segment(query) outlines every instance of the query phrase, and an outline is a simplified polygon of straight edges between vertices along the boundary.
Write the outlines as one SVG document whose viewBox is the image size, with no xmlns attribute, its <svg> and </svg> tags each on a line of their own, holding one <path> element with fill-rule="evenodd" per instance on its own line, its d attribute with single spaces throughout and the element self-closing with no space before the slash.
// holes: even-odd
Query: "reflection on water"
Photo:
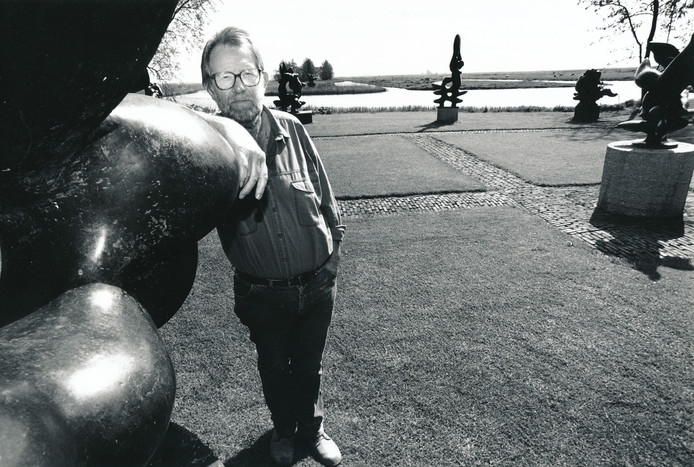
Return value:
<svg viewBox="0 0 694 467">
<path fill-rule="evenodd" d="M 573 107 L 578 103 L 573 99 L 574 87 L 565 88 L 537 88 L 486 90 L 471 90 L 462 97 L 462 107 L 517 107 L 530 106 L 550 107 L 560 106 Z M 418 106 L 435 108 L 433 91 L 413 91 L 388 87 L 386 92 L 369 94 L 301 96 L 306 103 L 304 109 L 325 107 L 342 108 L 368 108 Z M 601 105 L 612 105 L 621 103 L 627 100 L 640 100 L 640 90 L 633 81 L 616 81 L 605 84 L 618 95 L 614 97 L 603 97 L 597 102 Z M 202 91 L 184 96 L 179 96 L 175 99 L 182 104 L 191 103 L 216 108 L 206 91 Z M 271 108 L 276 97 L 266 96 L 264 104 Z"/>
</svg>

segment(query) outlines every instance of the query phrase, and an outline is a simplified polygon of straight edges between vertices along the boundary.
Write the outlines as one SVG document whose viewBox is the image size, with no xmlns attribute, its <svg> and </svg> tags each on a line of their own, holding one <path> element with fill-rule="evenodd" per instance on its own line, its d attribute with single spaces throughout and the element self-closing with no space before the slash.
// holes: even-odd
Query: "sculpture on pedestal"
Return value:
<svg viewBox="0 0 694 467">
<path fill-rule="evenodd" d="M 295 73 L 292 67 L 286 63 L 282 62 L 279 69 L 280 73 L 280 77 L 278 91 L 279 99 L 273 102 L 280 110 L 295 113 L 306 103 L 300 100 L 304 84 L 301 81 L 297 73 Z"/>
<path fill-rule="evenodd" d="M 619 128 L 647 134 L 645 140 L 615 142 L 608 145 L 604 163 L 597 209 L 608 213 L 639 218 L 664 218 L 681 220 L 688 195 L 694 168 L 694 145 L 686 143 L 676 143 L 665 141 L 668 134 L 686 127 L 689 121 L 688 114 L 682 105 L 681 96 L 683 90 L 694 83 L 694 40 L 690 42 L 680 54 L 671 44 L 651 43 L 650 48 L 659 64 L 665 67 L 662 72 L 651 66 L 649 58 L 645 59 L 637 69 L 635 76 L 636 84 L 644 90 L 641 108 L 637 118 L 618 124 Z"/>
<path fill-rule="evenodd" d="M 615 97 L 617 94 L 606 88 L 603 82 L 601 82 L 601 72 L 594 69 L 589 69 L 584 74 L 579 77 L 575 86 L 575 91 L 573 99 L 579 101 L 575 108 L 574 115 L 572 121 L 579 123 L 587 123 L 596 122 L 599 118 L 600 108 L 596 101 L 605 96 Z"/>
<path fill-rule="evenodd" d="M 304 84 L 301 81 L 297 73 L 295 73 L 292 67 L 284 62 L 280 62 L 280 77 L 278 91 L 279 99 L 273 102 L 277 108 L 283 111 L 289 112 L 297 117 L 303 124 L 312 123 L 312 111 L 298 111 L 306 103 L 300 100 Z"/>
<path fill-rule="evenodd" d="M 665 141 L 668 134 L 686 127 L 689 122 L 688 114 L 681 101 L 682 92 L 689 86 L 694 84 L 694 37 L 680 53 L 674 46 L 664 43 L 650 43 L 650 49 L 653 53 L 655 61 L 664 68 L 663 72 L 652 66 L 648 56 L 637 69 L 635 75 L 635 82 L 644 92 L 642 103 L 638 118 L 620 123 L 618 127 L 629 131 L 646 133 L 645 140 L 633 143 L 641 147 L 654 148 L 673 148 L 677 144 Z"/>
<path fill-rule="evenodd" d="M 0 453 L 3 465 L 145 465 L 166 433 L 175 393 L 173 366 L 157 330 L 180 308 L 192 285 L 197 268 L 197 241 L 211 231 L 237 194 L 239 163 L 224 138 L 195 113 L 168 101 L 128 93 L 144 73 L 171 18 L 178 0 L 150 2 L 4 2 L 0 8 L 0 50 L 4 70 L 0 77 L 0 249 Z"/>
<path fill-rule="evenodd" d="M 438 105 L 438 109 L 446 109 L 444 108 L 456 109 L 455 111 L 438 111 L 439 120 L 443 120 L 450 121 L 451 117 L 453 122 L 457 120 L 457 105 L 463 101 L 459 97 L 468 92 L 460 90 L 461 82 L 461 70 L 464 65 L 461 55 L 460 48 L 460 36 L 456 35 L 454 40 L 452 57 L 449 66 L 451 72 L 451 76 L 443 79 L 442 83 L 439 85 L 434 84 L 434 94 L 440 97 L 433 101 Z M 444 106 L 446 102 L 451 102 L 449 107 Z"/>
</svg>

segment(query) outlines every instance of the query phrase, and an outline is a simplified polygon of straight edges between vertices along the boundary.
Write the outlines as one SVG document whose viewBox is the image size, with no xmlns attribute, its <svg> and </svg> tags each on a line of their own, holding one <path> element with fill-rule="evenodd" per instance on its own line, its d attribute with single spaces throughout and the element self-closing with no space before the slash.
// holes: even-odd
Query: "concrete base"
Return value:
<svg viewBox="0 0 694 467">
<path fill-rule="evenodd" d="M 459 108 L 455 107 L 437 107 L 437 122 L 450 123 L 456 122 L 458 120 L 458 116 Z"/>
<path fill-rule="evenodd" d="M 303 125 L 312 123 L 312 111 L 299 111 L 297 112 L 292 112 L 292 115 L 296 116 Z"/>
<path fill-rule="evenodd" d="M 631 141 L 621 141 L 608 144 L 605 158 L 599 197 L 597 207 L 606 212 L 619 215 L 637 217 L 682 218 L 686 200 L 694 169 L 694 145 L 687 143 L 678 143 L 678 147 L 671 149 L 659 149 L 641 148 L 633 146 Z"/>
</svg>

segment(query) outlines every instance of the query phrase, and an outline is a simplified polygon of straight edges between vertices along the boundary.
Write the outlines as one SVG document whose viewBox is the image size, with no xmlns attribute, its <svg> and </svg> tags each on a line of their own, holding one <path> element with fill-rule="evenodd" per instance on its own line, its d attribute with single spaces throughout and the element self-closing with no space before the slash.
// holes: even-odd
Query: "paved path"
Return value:
<svg viewBox="0 0 694 467">
<path fill-rule="evenodd" d="M 620 257 L 635 263 L 663 264 L 680 269 L 691 269 L 694 258 L 694 192 L 690 191 L 683 221 L 667 223 L 653 222 L 625 223 L 608 216 L 598 216 L 593 211 L 598 198 L 599 186 L 583 186 L 543 187 L 534 185 L 459 148 L 436 138 L 441 132 L 432 127 L 423 132 L 414 127 L 410 132 L 392 132 L 410 140 L 423 149 L 467 175 L 479 180 L 487 186 L 489 191 L 350 200 L 341 200 L 339 204 L 344 217 L 369 217 L 420 211 L 436 211 L 482 207 L 515 206 L 524 209 L 570 236 L 567 241 L 579 240 L 607 254 Z M 445 132 L 452 132 L 563 131 L 577 127 L 532 128 L 528 118 L 515 118 L 516 128 L 492 129 L 485 122 L 482 127 L 468 130 L 456 128 Z M 375 120 L 375 116 L 362 117 L 371 124 L 370 134 L 387 134 L 388 119 Z M 317 129 L 315 138 L 336 134 L 324 126 Z M 343 126 L 337 125 L 337 134 L 341 133 Z M 370 132 L 357 133 L 353 136 L 363 136 Z M 376 120 L 383 126 L 373 125 Z M 545 122 L 540 118 L 540 126 Z M 345 138 L 351 137 L 342 132 Z"/>
</svg>

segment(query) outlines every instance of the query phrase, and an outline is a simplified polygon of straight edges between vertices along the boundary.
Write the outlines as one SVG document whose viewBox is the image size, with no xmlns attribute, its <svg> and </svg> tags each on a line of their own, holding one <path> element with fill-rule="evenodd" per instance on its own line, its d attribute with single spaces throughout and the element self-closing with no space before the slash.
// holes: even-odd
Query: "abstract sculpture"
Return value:
<svg viewBox="0 0 694 467">
<path fill-rule="evenodd" d="M 303 106 L 305 102 L 300 100 L 303 84 L 299 78 L 298 74 L 294 72 L 293 68 L 282 61 L 280 64 L 280 78 L 278 91 L 279 99 L 273 102 L 281 111 L 288 111 L 292 113 L 298 113 L 299 108 Z"/>
<path fill-rule="evenodd" d="M 573 122 L 582 123 L 587 123 L 596 122 L 599 118 L 600 108 L 596 101 L 605 96 L 615 97 L 617 94 L 606 88 L 603 82 L 601 82 L 601 72 L 594 69 L 589 69 L 584 74 L 579 77 L 575 86 L 575 91 L 573 99 L 579 101 L 574 110 Z"/>
<path fill-rule="evenodd" d="M 280 76 L 278 92 L 279 99 L 272 102 L 281 110 L 289 112 L 300 120 L 304 124 L 312 123 L 312 111 L 298 111 L 306 103 L 300 100 L 302 89 L 304 85 L 301 81 L 297 73 L 295 73 L 292 67 L 282 61 L 280 64 Z"/>
<path fill-rule="evenodd" d="M 193 284 L 197 265 L 197 241 L 211 230 L 237 194 L 239 164 L 229 144 L 198 115 L 171 102 L 128 93 L 144 73 L 170 20 L 178 0 L 157 0 L 149 2 L 3 2 L 0 8 L 0 49 L 3 71 L 0 76 L 0 249 L 0 462 L 4 465 L 143 465 L 149 460 L 166 433 L 175 393 L 173 367 L 157 330 L 178 310 Z"/>
<path fill-rule="evenodd" d="M 461 57 L 460 46 L 460 36 L 456 35 L 454 41 L 452 57 L 449 66 L 451 72 L 451 76 L 443 79 L 442 83 L 439 85 L 434 84 L 434 94 L 440 96 L 433 102 L 438 104 L 439 109 L 446 108 L 445 103 L 450 101 L 450 108 L 457 109 L 457 105 L 463 101 L 458 98 L 468 91 L 460 91 L 461 81 L 461 70 L 464 65 L 464 62 Z M 442 114 L 454 114 L 455 118 L 453 121 L 457 120 L 457 110 L 451 112 L 439 111 L 439 120 L 441 120 Z"/>
<path fill-rule="evenodd" d="M 620 123 L 617 127 L 634 132 L 642 132 L 646 134 L 645 140 L 633 143 L 635 146 L 650 148 L 674 148 L 676 143 L 665 142 L 668 134 L 686 127 L 689 123 L 688 114 L 681 101 L 681 93 L 690 85 L 694 85 L 694 36 L 680 54 L 673 45 L 662 43 L 650 43 L 651 50 L 657 63 L 665 68 L 662 72 L 652 66 L 648 56 L 638 67 L 635 74 L 635 82 L 645 92 L 638 118 Z"/>
</svg>

